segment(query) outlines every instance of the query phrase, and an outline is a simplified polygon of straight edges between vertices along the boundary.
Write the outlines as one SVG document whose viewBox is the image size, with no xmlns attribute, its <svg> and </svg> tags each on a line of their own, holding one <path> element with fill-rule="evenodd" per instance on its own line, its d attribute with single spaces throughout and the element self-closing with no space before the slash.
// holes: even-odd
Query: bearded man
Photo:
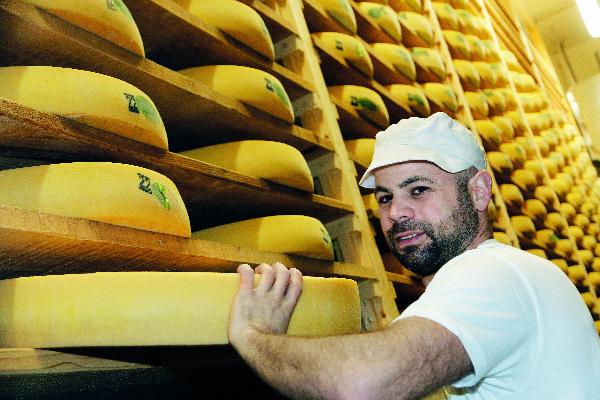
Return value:
<svg viewBox="0 0 600 400">
<path fill-rule="evenodd" d="M 246 264 L 237 268 L 242 281 L 230 317 L 229 336 L 231 344 L 263 379 L 288 397 L 301 399 L 417 399 L 445 386 L 450 399 L 600 400 L 600 342 L 591 317 L 577 290 L 560 269 L 549 261 L 493 240 L 487 208 L 491 195 L 491 177 L 486 169 L 485 154 L 471 132 L 443 113 L 437 113 L 427 118 L 408 118 L 377 134 L 373 160 L 360 182 L 363 187 L 374 188 L 381 215 L 381 225 L 393 252 L 405 267 L 423 276 L 426 292 L 385 329 L 368 333 L 320 338 L 285 337 L 290 317 L 301 291 L 302 277 L 300 271 L 278 264 L 257 266 L 256 272 L 262 274 L 258 286 L 253 288 L 254 271 Z"/>
</svg>

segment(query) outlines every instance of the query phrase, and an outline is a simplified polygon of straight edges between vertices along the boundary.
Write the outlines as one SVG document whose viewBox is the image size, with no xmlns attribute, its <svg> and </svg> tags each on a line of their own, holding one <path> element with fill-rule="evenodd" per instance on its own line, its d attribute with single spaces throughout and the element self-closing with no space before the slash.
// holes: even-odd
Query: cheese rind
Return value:
<svg viewBox="0 0 600 400">
<path fill-rule="evenodd" d="M 0 281 L 0 346 L 44 348 L 102 346 L 210 345 L 228 343 L 227 330 L 231 304 L 239 284 L 239 276 L 233 273 L 189 272 L 106 272 L 102 273 L 18 278 Z M 303 290 L 290 322 L 288 335 L 321 336 L 358 333 L 360 329 L 360 310 L 357 283 L 348 279 L 303 277 Z"/>
<path fill-rule="evenodd" d="M 355 15 L 353 9 L 348 0 L 315 0 L 318 4 L 322 6 L 325 12 L 334 20 L 345 29 L 351 33 L 357 33 L 357 24 Z"/>
<path fill-rule="evenodd" d="M 173 182 L 165 176 L 151 170 L 131 165 L 106 162 L 77 162 L 71 163 L 46 165 L 0 171 L 0 185 L 3 189 L 3 194 L 0 198 L 1 205 L 31 210 L 51 214 L 84 219 L 150 231 L 186 237 L 191 237 L 190 221 L 183 201 Z"/>
<path fill-rule="evenodd" d="M 143 57 L 145 56 L 144 48 L 139 30 L 130 12 L 122 0 L 90 0 L 86 1 L 70 0 L 24 0 L 75 25 L 129 50 Z"/>
<path fill-rule="evenodd" d="M 131 84 L 109 76 L 93 72 L 68 68 L 45 66 L 15 66 L 11 67 L 0 67 L 0 97 L 10 100 L 42 112 L 56 114 L 111 133 L 167 150 L 168 142 L 164 124 L 152 100 L 143 92 Z"/>
<path fill-rule="evenodd" d="M 230 36 L 270 59 L 274 61 L 275 57 L 274 46 L 269 32 L 261 16 L 251 7 L 241 2 L 233 0 L 173 0 L 177 3 L 191 13 Z"/>
<path fill-rule="evenodd" d="M 328 86 L 328 90 L 331 95 L 339 99 L 346 107 L 355 109 L 357 113 L 376 124 L 383 129 L 389 125 L 389 115 L 387 109 L 383 100 L 379 94 L 373 90 L 365 87 L 353 85 L 340 85 L 338 86 Z"/>
<path fill-rule="evenodd" d="M 289 145 L 277 142 L 256 140 L 246 140 L 215 145 L 184 151 L 179 154 L 222 167 L 243 174 L 269 180 L 302 190 L 310 192 L 314 192 L 314 185 L 312 174 L 306 161 L 300 152 L 295 148 Z"/>
<path fill-rule="evenodd" d="M 362 42 L 355 37 L 347 34 L 336 32 L 319 32 L 312 35 L 319 40 L 323 47 L 327 49 L 329 53 L 341 55 L 345 60 L 356 68 L 366 76 L 373 77 L 374 69 L 371 58 Z"/>
<path fill-rule="evenodd" d="M 234 65 L 211 65 L 184 69 L 179 72 L 210 87 L 217 92 L 257 108 L 289 123 L 294 123 L 294 113 L 290 99 L 280 81 L 269 73 L 253 68 Z"/>
<path fill-rule="evenodd" d="M 226 243 L 237 246 L 257 249 L 263 251 L 293 254 L 309 257 L 330 260 L 334 259 L 333 246 L 328 232 L 321 222 L 315 218 L 302 215 L 276 215 L 235 222 L 194 232 L 192 238 Z"/>
</svg>

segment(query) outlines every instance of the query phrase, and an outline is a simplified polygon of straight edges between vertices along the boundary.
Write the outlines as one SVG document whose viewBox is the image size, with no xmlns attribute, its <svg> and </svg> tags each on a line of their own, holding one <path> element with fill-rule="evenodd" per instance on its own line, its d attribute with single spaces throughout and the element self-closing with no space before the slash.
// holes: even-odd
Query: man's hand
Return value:
<svg viewBox="0 0 600 400">
<path fill-rule="evenodd" d="M 255 271 L 247 264 L 240 265 L 237 270 L 240 276 L 240 286 L 232 306 L 229 327 L 229 341 L 235 347 L 242 344 L 252 333 L 257 331 L 265 333 L 278 334 L 286 334 L 292 313 L 296 305 L 302 289 L 302 276 L 299 270 L 293 268 L 289 270 L 282 264 L 276 263 L 272 265 L 262 264 L 257 267 Z M 254 288 L 254 272 L 261 275 L 258 285 Z"/>
</svg>

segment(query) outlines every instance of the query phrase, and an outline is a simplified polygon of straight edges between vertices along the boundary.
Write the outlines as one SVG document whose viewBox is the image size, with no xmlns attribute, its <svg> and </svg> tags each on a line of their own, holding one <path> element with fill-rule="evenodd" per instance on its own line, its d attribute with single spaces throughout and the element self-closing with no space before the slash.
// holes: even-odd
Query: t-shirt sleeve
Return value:
<svg viewBox="0 0 600 400">
<path fill-rule="evenodd" d="M 503 260 L 492 255 L 470 255 L 466 253 L 444 266 L 436 275 L 423 295 L 403 312 L 398 319 L 410 317 L 423 317 L 439 323 L 458 337 L 470 358 L 475 371 L 452 384 L 459 388 L 474 386 L 483 378 L 489 375 L 496 366 L 510 362 L 519 346 L 532 335 L 536 324 L 530 319 L 535 317 L 526 285 L 517 272 Z"/>
</svg>

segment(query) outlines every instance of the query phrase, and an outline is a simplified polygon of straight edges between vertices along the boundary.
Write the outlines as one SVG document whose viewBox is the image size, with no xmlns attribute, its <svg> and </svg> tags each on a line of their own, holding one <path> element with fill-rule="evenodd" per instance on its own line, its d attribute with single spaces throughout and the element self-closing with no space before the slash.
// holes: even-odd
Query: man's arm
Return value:
<svg viewBox="0 0 600 400">
<path fill-rule="evenodd" d="M 232 309 L 229 334 L 231 343 L 245 360 L 271 385 L 292 398 L 305 399 L 409 399 L 418 398 L 456 380 L 472 371 L 470 359 L 457 337 L 442 326 L 428 319 L 415 317 L 400 320 L 383 330 L 371 333 L 319 338 L 308 338 L 284 336 L 293 310 L 301 291 L 301 274 L 295 269 L 289 270 L 281 264 L 268 265 L 263 264 L 256 268 L 262 277 L 257 289 L 253 289 L 254 272 L 248 265 L 238 267 L 241 279 L 240 288 Z"/>
</svg>

